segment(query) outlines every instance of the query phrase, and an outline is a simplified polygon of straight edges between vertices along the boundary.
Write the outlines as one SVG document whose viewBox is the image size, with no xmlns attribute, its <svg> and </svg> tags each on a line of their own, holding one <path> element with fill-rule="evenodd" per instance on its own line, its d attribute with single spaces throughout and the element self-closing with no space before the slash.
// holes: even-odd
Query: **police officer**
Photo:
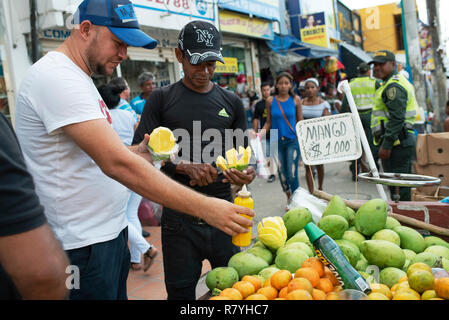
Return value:
<svg viewBox="0 0 449 320">
<path fill-rule="evenodd" d="M 371 125 L 374 145 L 378 148 L 378 156 L 382 161 L 385 172 L 406 174 L 411 173 L 412 160 L 416 151 L 416 138 L 413 129 L 413 125 L 416 120 L 418 107 L 413 86 L 404 76 L 396 71 L 396 65 L 395 56 L 392 52 L 385 50 L 381 50 L 375 53 L 373 60 L 369 63 L 374 65 L 374 76 L 378 79 L 382 80 L 382 84 L 376 91 L 375 105 L 372 112 Z M 410 188 L 399 188 L 400 198 L 396 200 L 394 187 L 390 187 L 391 196 L 393 200 L 407 201 L 411 200 Z"/>
<path fill-rule="evenodd" d="M 371 150 L 373 150 L 372 142 L 371 123 L 371 116 L 375 101 L 375 96 L 376 90 L 381 84 L 370 76 L 370 66 L 366 63 L 361 63 L 358 67 L 358 76 L 349 82 L 354 100 L 368 141 L 369 141 Z M 357 161 L 357 171 L 358 173 L 361 165 L 364 172 L 369 171 L 367 163 L 366 165 L 365 155 L 362 155 L 361 161 Z M 352 173 L 352 180 L 355 181 L 356 175 L 356 161 L 351 162 L 350 169 Z M 350 111 L 349 105 L 346 96 L 343 101 L 342 109 L 342 113 Z M 377 160 L 377 155 L 373 157 Z"/>
</svg>

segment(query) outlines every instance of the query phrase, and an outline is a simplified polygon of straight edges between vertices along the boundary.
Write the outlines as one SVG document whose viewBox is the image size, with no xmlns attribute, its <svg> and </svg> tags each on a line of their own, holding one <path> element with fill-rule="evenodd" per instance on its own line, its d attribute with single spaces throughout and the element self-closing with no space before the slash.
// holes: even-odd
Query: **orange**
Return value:
<svg viewBox="0 0 449 320">
<path fill-rule="evenodd" d="M 265 296 L 268 300 L 272 300 L 278 297 L 278 292 L 274 287 L 268 286 L 266 287 L 260 288 L 257 292 L 257 294 L 261 294 Z"/>
<path fill-rule="evenodd" d="M 316 300 L 326 300 L 326 293 L 321 290 L 317 289 L 313 289 L 312 294 L 313 299 Z"/>
<path fill-rule="evenodd" d="M 289 292 L 287 296 L 287 300 L 313 300 L 311 295 L 308 291 L 299 289 L 297 290 L 296 290 Z"/>
<path fill-rule="evenodd" d="M 288 287 L 288 291 L 289 293 L 296 290 L 300 289 L 308 291 L 312 295 L 313 287 L 309 280 L 305 278 L 293 278 L 289 283 L 287 287 Z"/>
<path fill-rule="evenodd" d="M 250 295 L 255 293 L 255 289 L 251 282 L 245 281 L 237 281 L 232 287 L 232 288 L 237 289 L 242 295 L 243 299 L 244 299 Z"/>
<path fill-rule="evenodd" d="M 256 292 L 260 287 L 261 289 L 262 284 L 260 279 L 254 276 L 249 275 L 245 275 L 241 280 L 243 281 L 247 281 L 251 283 L 252 283 L 255 288 Z"/>
<path fill-rule="evenodd" d="M 243 298 L 243 297 L 239 290 L 238 290 L 234 288 L 226 288 L 220 292 L 219 296 L 224 296 L 229 298 L 233 300 L 242 300 Z"/>
<path fill-rule="evenodd" d="M 288 293 L 288 286 L 283 288 L 279 291 L 278 297 L 279 295 L 279 298 L 286 298 Z"/>
<path fill-rule="evenodd" d="M 443 277 L 445 278 L 440 278 L 435 280 L 434 287 L 434 289 L 436 293 L 439 298 L 449 299 L 449 278 L 447 277 Z"/>
<path fill-rule="evenodd" d="M 312 257 L 307 259 L 302 263 L 301 267 L 304 268 L 310 267 L 314 269 L 318 272 L 319 276 L 322 277 L 325 275 L 324 268 L 323 264 L 322 263 L 318 258 Z"/>
<path fill-rule="evenodd" d="M 340 300 L 339 295 L 339 294 L 335 292 L 331 292 L 327 294 L 326 299 L 327 300 Z"/>
<path fill-rule="evenodd" d="M 329 279 L 331 282 L 333 286 L 338 286 L 340 284 L 337 278 L 336 277 L 329 268 L 325 267 L 324 269 L 325 275 L 325 277 Z"/>
<path fill-rule="evenodd" d="M 271 285 L 278 290 L 280 290 L 284 287 L 286 287 L 292 278 L 292 274 L 287 270 L 280 270 L 276 272 L 271 276 Z"/>
<path fill-rule="evenodd" d="M 332 291 L 337 293 L 343 290 L 342 286 L 335 286 Z"/>
<path fill-rule="evenodd" d="M 213 297 L 212 297 L 208 300 L 234 300 L 226 296 L 215 296 Z"/>
<path fill-rule="evenodd" d="M 305 278 L 309 280 L 313 287 L 315 287 L 318 285 L 320 278 L 319 274 L 314 268 L 308 267 L 298 269 L 295 273 L 295 278 L 301 278 L 299 277 Z"/>
<path fill-rule="evenodd" d="M 276 300 L 288 300 L 285 298 L 275 298 L 277 299 L 273 299 Z M 443 300 L 442 298 L 441 300 Z"/>
<path fill-rule="evenodd" d="M 321 278 L 319 283 L 317 287 L 316 288 L 320 290 L 321 290 L 327 294 L 333 291 L 333 285 L 331 281 L 327 278 Z"/>
<path fill-rule="evenodd" d="M 266 296 L 262 294 L 254 293 L 256 294 L 253 294 L 247 297 L 245 300 L 268 300 Z"/>
<path fill-rule="evenodd" d="M 269 279 L 266 279 L 263 285 L 263 287 L 272 286 L 271 283 L 271 278 L 267 278 Z"/>
</svg>

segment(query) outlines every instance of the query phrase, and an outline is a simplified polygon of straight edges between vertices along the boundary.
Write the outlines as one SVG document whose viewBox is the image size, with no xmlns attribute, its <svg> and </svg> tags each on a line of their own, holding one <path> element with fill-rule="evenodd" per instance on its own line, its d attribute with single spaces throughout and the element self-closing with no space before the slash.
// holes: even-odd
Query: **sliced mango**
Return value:
<svg viewBox="0 0 449 320">
<path fill-rule="evenodd" d="M 175 146 L 176 142 L 173 132 L 169 129 L 165 127 L 159 127 L 154 129 L 150 136 L 149 140 L 148 145 L 153 152 L 157 154 L 168 154 L 172 151 Z"/>
<path fill-rule="evenodd" d="M 237 164 L 237 152 L 235 148 L 229 149 L 231 150 L 226 151 L 226 158 L 228 165 L 229 168 L 236 168 Z"/>
<path fill-rule="evenodd" d="M 227 162 L 225 158 L 224 160 L 224 157 L 220 156 L 218 156 L 216 160 L 216 163 L 219 168 L 223 171 L 227 170 L 228 168 Z"/>
</svg>

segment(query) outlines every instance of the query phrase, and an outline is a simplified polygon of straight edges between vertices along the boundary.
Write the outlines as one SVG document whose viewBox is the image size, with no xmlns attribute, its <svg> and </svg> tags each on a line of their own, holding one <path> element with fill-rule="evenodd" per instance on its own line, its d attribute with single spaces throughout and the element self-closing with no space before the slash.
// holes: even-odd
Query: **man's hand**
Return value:
<svg viewBox="0 0 449 320">
<path fill-rule="evenodd" d="M 223 183 L 227 183 L 228 182 L 234 185 L 236 185 L 241 186 L 250 184 L 254 179 L 256 177 L 256 173 L 253 167 L 249 166 L 248 168 L 242 171 L 232 168 L 227 170 L 223 172 L 225 179 L 223 179 Z"/>
<path fill-rule="evenodd" d="M 146 135 L 145 133 L 143 141 L 138 145 L 136 145 L 129 147 L 130 150 L 136 154 L 140 156 L 149 162 L 153 164 L 153 159 L 151 154 L 148 149 L 148 144 L 150 137 L 147 133 Z"/>
<path fill-rule="evenodd" d="M 249 232 L 248 228 L 253 226 L 254 222 L 240 215 L 243 214 L 254 218 L 255 212 L 247 208 L 235 205 L 225 200 L 209 197 L 200 203 L 202 213 L 200 217 L 210 225 L 222 231 L 231 236 L 234 236 L 241 233 Z"/>
<path fill-rule="evenodd" d="M 182 163 L 177 165 L 176 172 L 190 176 L 190 184 L 193 188 L 193 186 L 206 186 L 213 183 L 217 180 L 218 176 L 218 172 L 216 168 L 209 164 Z"/>
<path fill-rule="evenodd" d="M 379 150 L 379 151 L 378 155 L 380 159 L 384 160 L 388 160 L 390 158 L 392 150 L 385 149 L 381 147 Z"/>
</svg>

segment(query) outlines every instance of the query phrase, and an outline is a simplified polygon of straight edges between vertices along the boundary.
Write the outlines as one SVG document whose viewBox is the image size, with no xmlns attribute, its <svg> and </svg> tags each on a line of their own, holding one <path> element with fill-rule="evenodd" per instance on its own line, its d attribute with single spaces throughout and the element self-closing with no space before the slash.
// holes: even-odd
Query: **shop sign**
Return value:
<svg viewBox="0 0 449 320">
<path fill-rule="evenodd" d="M 237 74 L 239 70 L 238 66 L 238 62 L 237 58 L 229 57 L 224 57 L 225 64 L 220 63 L 222 62 L 217 61 L 215 72 L 215 73 L 220 74 Z"/>
<path fill-rule="evenodd" d="M 40 39 L 63 41 L 67 39 L 70 35 L 71 34 L 71 30 L 67 29 L 48 29 L 40 32 Z"/>
<path fill-rule="evenodd" d="M 274 34 L 271 21 L 256 18 L 252 18 L 231 12 L 227 11 L 221 11 L 219 15 L 220 25 L 220 31 L 228 32 L 245 35 L 246 36 L 268 40 L 274 40 Z"/>
<path fill-rule="evenodd" d="M 218 6 L 223 9 L 240 12 L 245 14 L 250 15 L 256 16 L 270 20 L 280 21 L 280 13 L 278 0 L 218 0 Z"/>
<path fill-rule="evenodd" d="M 327 32 L 330 38 L 340 39 L 339 38 L 337 30 L 336 11 L 336 7 L 335 0 L 311 0 L 307 1 L 293 0 L 294 1 L 299 1 L 301 10 L 301 14 L 305 14 L 309 15 L 318 12 L 324 11 L 326 22 L 327 28 Z"/>
<path fill-rule="evenodd" d="M 301 41 L 311 44 L 323 47 L 329 47 L 329 41 L 326 24 L 324 12 L 315 13 L 306 15 L 300 16 L 300 29 Z"/>
<path fill-rule="evenodd" d="M 132 0 L 138 20 L 141 25 L 169 29 L 181 30 L 184 25 L 194 20 L 205 20 L 214 24 L 216 19 L 213 1 L 207 0 Z"/>
<path fill-rule="evenodd" d="M 350 9 L 345 6 L 340 2 L 338 2 L 338 16 L 339 28 L 341 40 L 345 41 L 351 44 L 353 44 L 354 39 L 353 32 L 352 13 Z"/>
</svg>

